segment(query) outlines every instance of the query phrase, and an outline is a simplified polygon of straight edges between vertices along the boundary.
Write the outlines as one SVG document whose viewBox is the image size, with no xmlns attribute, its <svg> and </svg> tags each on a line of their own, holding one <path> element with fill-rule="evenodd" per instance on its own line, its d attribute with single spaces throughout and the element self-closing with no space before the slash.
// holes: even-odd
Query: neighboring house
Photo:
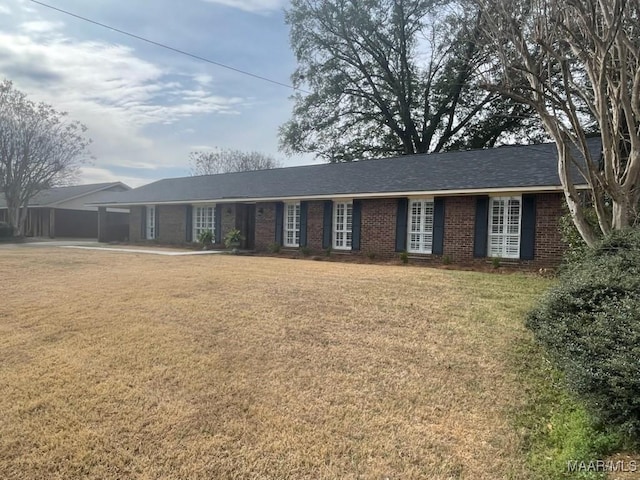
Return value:
<svg viewBox="0 0 640 480">
<path fill-rule="evenodd" d="M 25 236 L 46 237 L 98 238 L 98 207 L 86 204 L 106 200 L 110 194 L 128 191 L 130 187 L 120 182 L 105 183 L 52 188 L 39 193 L 32 198 L 28 205 L 25 232 Z M 127 209 L 109 209 L 105 219 L 110 228 L 109 234 L 112 240 L 124 240 L 128 235 L 129 214 Z M 5 197 L 0 192 L 0 221 L 6 221 L 8 217 Z"/>
<path fill-rule="evenodd" d="M 161 180 L 142 187 L 114 195 L 112 201 L 103 203 L 101 210 L 107 207 L 130 207 L 130 240 L 180 244 L 195 241 L 202 230 L 211 229 L 220 245 L 229 229 L 238 228 L 245 237 L 244 248 L 262 250 L 275 243 L 287 248 L 330 249 L 334 252 L 373 254 L 379 257 L 389 257 L 405 250 L 412 257 L 450 261 L 458 263 L 485 262 L 488 256 L 535 266 L 552 266 L 559 263 L 564 249 L 557 223 L 563 212 L 563 195 L 557 172 L 557 155 L 554 143 L 523 146 L 507 146 L 491 149 L 404 156 L 395 158 Z M 599 139 L 590 139 L 593 156 L 598 159 L 601 147 Z"/>
</svg>

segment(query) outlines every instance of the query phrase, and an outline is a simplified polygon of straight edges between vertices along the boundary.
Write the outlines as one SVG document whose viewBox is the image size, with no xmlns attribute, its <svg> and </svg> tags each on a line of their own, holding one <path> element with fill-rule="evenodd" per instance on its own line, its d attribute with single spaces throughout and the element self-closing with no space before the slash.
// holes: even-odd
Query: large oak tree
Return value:
<svg viewBox="0 0 640 480">
<path fill-rule="evenodd" d="M 299 65 L 293 76 L 294 85 L 306 91 L 296 93 L 293 115 L 290 121 L 281 127 L 281 145 L 288 153 L 311 153 L 330 161 L 346 161 L 384 156 L 492 146 L 502 138 L 504 133 L 517 129 L 530 120 L 530 108 L 503 98 L 501 94 L 481 89 L 477 77 L 477 67 L 485 63 L 489 51 L 483 43 L 480 11 L 466 2 L 427 0 L 293 0 L 286 14 L 287 21 L 291 28 L 291 43 Z M 523 141 L 539 138 L 540 130 L 533 127 L 517 137 Z"/>
</svg>

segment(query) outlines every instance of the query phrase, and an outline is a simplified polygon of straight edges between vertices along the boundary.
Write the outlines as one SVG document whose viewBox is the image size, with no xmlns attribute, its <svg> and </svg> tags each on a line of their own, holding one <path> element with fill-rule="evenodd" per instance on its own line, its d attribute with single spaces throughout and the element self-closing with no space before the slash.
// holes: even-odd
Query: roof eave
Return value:
<svg viewBox="0 0 640 480">
<path fill-rule="evenodd" d="M 340 193 L 313 195 L 285 196 L 271 197 L 248 197 L 197 199 L 158 201 L 149 200 L 145 201 L 121 203 L 117 202 L 103 203 L 90 203 L 86 205 L 105 207 L 123 207 L 153 205 L 205 204 L 228 203 L 248 203 L 282 201 L 295 201 L 341 199 L 374 199 L 407 197 L 484 195 L 512 193 L 546 193 L 563 192 L 562 186 L 540 186 L 500 187 L 476 189 L 435 190 L 356 193 Z M 586 189 L 589 185 L 575 185 L 579 189 Z"/>
</svg>

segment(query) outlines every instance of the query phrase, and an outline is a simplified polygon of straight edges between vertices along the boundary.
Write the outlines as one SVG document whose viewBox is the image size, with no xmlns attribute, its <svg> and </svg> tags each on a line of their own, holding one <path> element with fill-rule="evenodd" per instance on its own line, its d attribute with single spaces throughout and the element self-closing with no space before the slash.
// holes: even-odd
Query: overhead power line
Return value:
<svg viewBox="0 0 640 480">
<path fill-rule="evenodd" d="M 223 68 L 260 80 L 264 81 L 303 93 L 308 94 L 311 93 L 291 85 L 243 70 L 176 48 L 163 43 L 152 40 L 111 26 L 51 5 L 42 2 L 37 0 L 30 0 L 31 2 L 50 9 L 75 18 L 101 27 L 155 46 L 169 50 L 173 52 Z"/>
</svg>

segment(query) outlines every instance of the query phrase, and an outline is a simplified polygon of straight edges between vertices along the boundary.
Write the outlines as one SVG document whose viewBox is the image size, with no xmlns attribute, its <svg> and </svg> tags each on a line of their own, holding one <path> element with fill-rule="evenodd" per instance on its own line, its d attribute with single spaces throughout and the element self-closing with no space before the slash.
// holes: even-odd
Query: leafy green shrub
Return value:
<svg viewBox="0 0 640 480">
<path fill-rule="evenodd" d="M 374 261 L 377 255 L 376 252 L 371 251 L 367 253 L 367 257 L 371 260 Z"/>
<path fill-rule="evenodd" d="M 327 247 L 325 250 L 325 256 L 330 257 L 332 252 L 332 247 Z"/>
<path fill-rule="evenodd" d="M 273 242 L 275 243 L 270 243 L 267 247 L 268 252 L 271 253 L 279 253 L 281 249 L 281 245 L 279 243 Z"/>
<path fill-rule="evenodd" d="M 576 228 L 565 202 L 564 208 L 566 213 L 560 217 L 559 223 L 561 238 L 567 247 L 564 253 L 563 263 L 565 267 L 569 266 L 582 260 L 588 249 L 587 245 Z M 598 224 L 596 211 L 592 208 L 584 211 L 587 222 L 595 228 Z M 593 231 L 600 231 L 596 227 Z"/>
<path fill-rule="evenodd" d="M 399 256 L 400 259 L 403 264 L 407 264 L 409 259 L 408 253 L 405 251 L 403 252 L 401 252 Z"/>
<path fill-rule="evenodd" d="M 203 247 L 204 248 L 210 247 L 213 243 L 214 237 L 213 233 L 210 229 L 206 229 L 208 230 L 201 231 L 198 236 L 198 241 Z"/>
<path fill-rule="evenodd" d="M 312 252 L 310 248 L 305 246 L 301 247 L 300 248 L 300 252 L 304 257 L 309 256 Z"/>
<path fill-rule="evenodd" d="M 224 239 L 224 243 L 226 248 L 238 248 L 244 238 L 241 234 L 240 230 L 236 229 L 231 229 L 233 230 L 228 231 Z"/>
<path fill-rule="evenodd" d="M 564 375 L 571 390 L 584 400 L 587 407 L 597 420 L 604 424 L 619 427 L 633 438 L 640 439 L 640 342 L 640 228 L 613 233 L 593 248 L 586 250 L 582 261 L 575 263 L 561 275 L 559 283 L 548 292 L 538 306 L 528 316 L 527 325 L 547 350 Z"/>
<path fill-rule="evenodd" d="M 452 263 L 452 259 L 450 255 L 444 255 L 442 259 L 442 263 L 445 265 L 449 265 Z"/>
<path fill-rule="evenodd" d="M 492 266 L 494 269 L 498 269 L 501 265 L 501 263 L 500 258 L 496 257 L 495 257 L 491 259 Z"/>
<path fill-rule="evenodd" d="M 13 228 L 8 223 L 4 222 L 0 222 L 0 238 L 8 238 L 13 236 Z"/>
</svg>

